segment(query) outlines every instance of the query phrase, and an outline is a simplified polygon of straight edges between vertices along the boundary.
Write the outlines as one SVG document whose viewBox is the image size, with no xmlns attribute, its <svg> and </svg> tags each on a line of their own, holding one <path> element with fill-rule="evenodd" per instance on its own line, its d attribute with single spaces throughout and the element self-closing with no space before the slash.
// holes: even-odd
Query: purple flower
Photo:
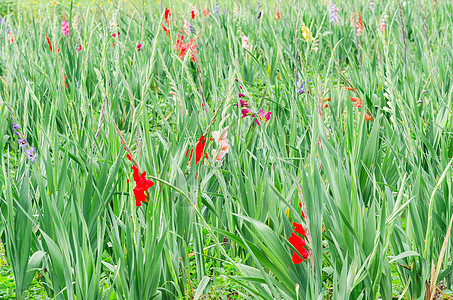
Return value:
<svg viewBox="0 0 453 300">
<path fill-rule="evenodd" d="M 31 147 L 33 148 L 30 148 L 26 150 L 24 150 L 25 153 L 28 159 L 33 163 L 35 163 L 36 159 L 38 156 L 36 152 L 36 148 L 35 147 Z"/>
<path fill-rule="evenodd" d="M 18 125 L 14 123 L 13 124 L 12 129 L 15 130 L 22 128 Z"/>
<path fill-rule="evenodd" d="M 299 72 L 297 72 L 297 76 L 299 80 L 297 81 L 296 82 L 296 92 L 299 94 L 301 94 L 305 92 L 304 82 Z"/>
<path fill-rule="evenodd" d="M 20 134 L 18 132 L 14 131 L 12 132 L 20 138 Z"/>
<path fill-rule="evenodd" d="M 28 144 L 27 140 L 24 138 L 20 138 L 22 139 L 18 139 L 19 145 L 20 148 L 25 149 Z"/>
<path fill-rule="evenodd" d="M 10 117 L 11 121 L 13 121 L 14 123 L 14 118 L 11 114 Z"/>
<path fill-rule="evenodd" d="M 337 23 L 337 6 L 333 3 L 331 3 L 328 8 L 328 18 L 331 24 L 332 23 Z"/>
</svg>

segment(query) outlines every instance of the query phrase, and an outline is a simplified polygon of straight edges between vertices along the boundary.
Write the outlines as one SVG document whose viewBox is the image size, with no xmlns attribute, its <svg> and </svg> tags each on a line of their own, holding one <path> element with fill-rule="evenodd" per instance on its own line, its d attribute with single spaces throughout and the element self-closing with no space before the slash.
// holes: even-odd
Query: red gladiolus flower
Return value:
<svg viewBox="0 0 453 300">
<path fill-rule="evenodd" d="M 189 48 L 193 49 L 192 50 L 190 54 L 192 59 L 195 63 L 195 59 L 194 55 L 199 51 L 195 49 L 198 45 L 199 44 L 195 43 L 195 39 L 190 39 L 189 44 L 185 42 L 184 41 L 184 35 L 182 35 L 178 34 L 178 37 L 174 45 L 174 49 L 178 54 L 179 52 L 179 58 L 182 59 L 185 57 L 186 53 Z"/>
<path fill-rule="evenodd" d="M 171 13 L 169 9 L 167 7 L 165 10 L 164 17 L 165 21 L 169 27 L 169 18 L 171 15 Z"/>
<path fill-rule="evenodd" d="M 352 103 L 353 101 L 354 103 L 354 107 L 356 107 L 361 108 L 362 106 L 362 100 L 357 98 L 350 97 Z"/>
<path fill-rule="evenodd" d="M 68 88 L 68 87 L 66 83 L 67 76 L 65 74 L 64 77 L 64 85 L 66 88 L 67 90 Z M 62 85 L 63 87 L 63 82 Z"/>
<path fill-rule="evenodd" d="M 133 172 L 133 178 L 136 184 L 136 186 L 133 190 L 136 201 L 136 206 L 141 206 L 141 202 L 147 202 L 146 198 L 145 193 L 148 189 L 154 185 L 154 184 L 155 183 L 150 180 L 146 180 L 146 171 L 139 175 L 139 171 L 137 167 L 134 165 L 132 166 Z"/>
<path fill-rule="evenodd" d="M 52 53 L 52 45 L 49 38 L 48 37 L 46 33 L 45 35 L 46 39 L 48 44 L 49 44 L 50 50 Z"/>
<path fill-rule="evenodd" d="M 168 29 L 162 24 L 163 30 L 166 34 L 166 37 L 167 35 L 170 39 L 170 30 Z"/>
<path fill-rule="evenodd" d="M 206 142 L 206 138 L 202 135 L 199 139 L 196 145 L 195 150 L 195 159 L 197 165 L 200 160 L 201 160 L 204 150 Z M 191 149 L 191 151 L 189 159 L 189 163 L 190 163 L 193 153 L 193 149 Z M 187 157 L 189 150 L 189 148 L 186 152 L 186 157 Z M 208 158 L 208 155 L 206 153 L 205 158 L 209 159 Z"/>
<path fill-rule="evenodd" d="M 308 258 L 309 254 L 307 250 L 304 248 L 306 245 L 305 240 L 293 233 L 292 232 L 291 235 L 288 240 L 296 249 L 302 256 L 301 258 L 298 253 L 294 252 L 292 259 L 293 263 L 295 264 L 299 264 Z"/>
<path fill-rule="evenodd" d="M 363 23 L 361 14 L 359 11 L 358 16 L 358 21 L 356 33 L 357 37 L 361 36 L 361 35 L 363 31 Z"/>
<path fill-rule="evenodd" d="M 206 138 L 202 135 L 198 141 L 198 142 L 195 149 L 196 155 L 196 163 L 197 163 L 201 160 L 204 150 L 206 142 Z"/>
<path fill-rule="evenodd" d="M 296 235 L 293 231 L 290 237 L 289 236 L 288 240 L 300 254 L 300 255 L 296 252 L 293 253 L 292 260 L 294 264 L 299 264 L 308 258 L 309 254 L 308 250 L 305 247 L 307 246 L 305 240 L 301 237 L 307 237 L 307 233 L 304 228 L 303 225 L 295 222 L 293 222 L 294 230 L 295 232 L 299 234 L 300 235 Z M 305 219 L 305 216 L 302 210 L 302 217 Z M 299 205 L 302 209 L 302 206 L 300 202 Z"/>
<path fill-rule="evenodd" d="M 195 20 L 195 13 L 192 9 L 191 14 L 191 18 Z"/>
<path fill-rule="evenodd" d="M 150 180 L 146 180 L 146 172 L 143 172 L 140 176 L 139 174 L 140 172 L 138 168 L 134 165 L 131 167 L 133 170 L 133 178 L 136 183 L 136 187 L 133 190 L 136 201 L 136 206 L 141 206 L 141 202 L 148 202 L 146 198 L 145 193 L 148 189 L 154 185 L 154 184 L 155 183 Z M 131 155 L 127 152 L 126 156 L 128 160 L 132 161 L 132 159 Z M 127 183 L 129 183 L 129 179 L 127 179 Z"/>
<path fill-rule="evenodd" d="M 295 231 L 301 235 L 305 237 L 307 237 L 306 232 L 303 227 L 302 224 L 301 224 L 294 222 L 293 221 L 294 231 Z"/>
</svg>

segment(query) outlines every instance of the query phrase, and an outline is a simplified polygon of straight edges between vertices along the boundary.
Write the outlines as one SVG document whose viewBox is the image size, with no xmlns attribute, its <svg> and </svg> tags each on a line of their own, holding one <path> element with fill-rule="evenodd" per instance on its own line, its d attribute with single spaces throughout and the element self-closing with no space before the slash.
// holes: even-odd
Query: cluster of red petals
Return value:
<svg viewBox="0 0 453 300">
<path fill-rule="evenodd" d="M 168 27 L 169 25 L 169 18 L 171 15 L 171 13 L 169 9 L 167 8 L 166 7 L 164 15 L 165 23 L 166 23 Z M 170 39 L 170 29 L 165 27 L 163 23 L 162 26 L 163 30 L 166 34 L 166 37 L 167 35 Z"/>
<path fill-rule="evenodd" d="M 354 104 L 354 108 L 355 107 L 361 108 L 362 106 L 362 100 L 357 98 L 351 97 L 350 98 L 351 102 L 355 103 Z"/>
<path fill-rule="evenodd" d="M 140 173 L 138 169 L 135 165 L 132 166 L 133 172 L 133 178 L 137 186 L 133 188 L 133 191 L 135 196 L 136 202 L 136 206 L 141 206 L 141 202 L 147 202 L 146 198 L 145 193 L 148 189 L 154 185 L 154 182 L 150 180 L 146 180 L 146 171 L 144 172 L 140 175 Z"/>
<path fill-rule="evenodd" d="M 195 20 L 195 12 L 193 9 L 191 12 L 191 18 Z"/>
<path fill-rule="evenodd" d="M 170 38 L 171 37 L 170 33 L 170 29 L 168 29 L 162 24 L 163 31 L 165 32 L 166 36 L 168 36 Z"/>
<path fill-rule="evenodd" d="M 171 15 L 170 9 L 166 8 L 165 10 L 164 17 L 166 23 L 169 27 L 169 18 Z"/>
<path fill-rule="evenodd" d="M 195 150 L 195 159 L 196 165 L 202 158 L 202 157 L 206 143 L 206 136 L 205 138 L 203 134 L 199 139 L 196 145 Z M 191 160 L 193 155 L 193 150 L 192 148 L 190 152 L 189 162 L 189 164 Z M 189 148 L 186 152 L 186 156 L 185 156 L 186 158 L 189 152 Z M 206 153 L 205 157 L 207 160 L 209 158 L 207 154 Z"/>
<path fill-rule="evenodd" d="M 308 258 L 309 254 L 308 250 L 304 247 L 308 246 L 306 245 L 306 241 L 301 237 L 307 237 L 307 234 L 303 227 L 303 225 L 295 222 L 293 223 L 294 229 L 294 230 L 297 234 L 293 233 L 292 231 L 290 238 L 289 236 L 288 240 L 300 254 L 300 255 L 296 252 L 295 251 L 292 257 L 292 262 L 295 264 L 299 264 Z M 305 218 L 305 216 L 303 212 L 302 213 L 302 217 Z"/>
<path fill-rule="evenodd" d="M 357 32 L 357 36 L 360 36 L 363 30 L 363 22 L 362 17 L 360 11 L 358 14 L 358 19 Z"/>
<path fill-rule="evenodd" d="M 53 49 L 53 48 L 50 40 L 48 36 L 47 35 L 46 33 L 45 35 L 46 39 L 48 44 L 49 44 L 50 50 L 52 53 Z M 61 49 L 57 49 L 57 52 L 61 51 L 59 50 Z"/>
<path fill-rule="evenodd" d="M 146 198 L 145 193 L 148 189 L 154 185 L 154 182 L 151 180 L 147 180 L 146 177 L 146 171 L 144 172 L 140 175 L 140 172 L 137 166 L 133 165 L 131 168 L 133 169 L 133 178 L 136 184 L 136 185 L 133 189 L 134 194 L 136 201 L 136 206 L 141 206 L 141 202 L 148 202 Z M 125 154 L 129 160 L 132 161 L 132 159 L 129 153 Z M 126 181 L 129 183 L 129 180 Z"/>
<path fill-rule="evenodd" d="M 191 39 L 188 43 L 184 42 L 184 35 L 178 34 L 178 37 L 174 45 L 174 49 L 178 54 L 179 52 L 179 59 L 183 59 L 190 47 L 192 50 L 190 54 L 191 55 L 191 59 L 195 62 L 194 52 L 195 54 L 199 51 L 195 49 L 198 45 L 199 44 L 195 43 L 195 39 Z"/>
<path fill-rule="evenodd" d="M 66 88 L 67 90 L 68 88 L 68 87 L 66 83 L 67 76 L 65 74 L 64 77 L 64 82 L 62 83 L 62 87 L 63 85 L 64 83 L 64 85 Z"/>
</svg>

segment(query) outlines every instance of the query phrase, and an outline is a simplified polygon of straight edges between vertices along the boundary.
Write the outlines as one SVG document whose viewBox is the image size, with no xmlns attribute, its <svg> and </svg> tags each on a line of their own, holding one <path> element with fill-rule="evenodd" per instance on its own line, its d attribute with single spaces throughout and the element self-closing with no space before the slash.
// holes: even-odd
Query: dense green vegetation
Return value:
<svg viewBox="0 0 453 300">
<path fill-rule="evenodd" d="M 0 4 L 0 38 L 0 166 L 0 231 L 3 248 L 0 272 L 0 298 L 26 299 L 436 299 L 452 297 L 453 143 L 453 3 L 446 1 L 261 1 L 197 1 L 112 1 L 10 1 Z"/>
</svg>

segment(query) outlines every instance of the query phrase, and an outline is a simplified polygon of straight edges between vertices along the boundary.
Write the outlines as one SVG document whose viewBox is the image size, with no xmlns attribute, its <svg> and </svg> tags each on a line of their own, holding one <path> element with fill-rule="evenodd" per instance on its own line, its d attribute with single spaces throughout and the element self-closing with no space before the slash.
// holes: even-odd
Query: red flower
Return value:
<svg viewBox="0 0 453 300">
<path fill-rule="evenodd" d="M 46 39 L 48 44 L 49 44 L 50 48 L 51 53 L 52 51 L 52 45 L 49 38 L 48 37 L 46 33 L 45 35 Z"/>
<path fill-rule="evenodd" d="M 207 8 L 205 8 L 204 7 L 203 12 L 205 18 L 209 16 L 209 12 Z"/>
<path fill-rule="evenodd" d="M 195 150 L 195 155 L 196 165 L 201 160 L 204 150 L 206 142 L 206 138 L 202 135 L 199 139 L 196 145 Z M 189 159 L 189 164 L 193 154 L 193 149 L 191 149 L 191 151 Z M 189 150 L 189 148 L 186 152 L 186 157 L 187 157 Z M 205 158 L 209 159 L 208 158 L 208 155 L 206 153 Z"/>
<path fill-rule="evenodd" d="M 66 83 L 67 76 L 65 74 L 64 77 L 64 85 L 66 88 L 67 90 L 68 88 L 68 87 Z M 63 87 L 63 82 L 62 85 Z"/>
<path fill-rule="evenodd" d="M 169 9 L 167 7 L 165 10 L 164 17 L 165 21 L 169 27 L 169 18 L 171 15 L 171 13 Z"/>
<path fill-rule="evenodd" d="M 301 235 L 305 237 L 307 237 L 306 232 L 303 227 L 302 224 L 301 224 L 294 222 L 293 221 L 294 231 L 295 231 Z"/>
<path fill-rule="evenodd" d="M 354 107 L 356 107 L 361 108 L 362 106 L 362 100 L 357 98 L 350 97 L 352 103 L 353 101 L 354 103 Z"/>
<path fill-rule="evenodd" d="M 309 255 L 308 251 L 304 248 L 306 245 L 305 240 L 298 236 L 293 232 L 289 238 L 289 241 L 296 249 L 302 256 L 301 258 L 298 253 L 294 252 L 292 259 L 293 263 L 296 264 L 300 264 L 302 261 L 307 259 Z"/>
<path fill-rule="evenodd" d="M 202 135 L 198 141 L 198 142 L 195 149 L 196 155 L 196 163 L 197 163 L 201 160 L 204 150 L 206 142 L 206 138 Z"/>
<path fill-rule="evenodd" d="M 185 42 L 184 41 L 184 35 L 182 35 L 178 34 L 178 37 L 174 45 L 174 49 L 178 54 L 179 52 L 179 58 L 182 59 L 185 57 L 186 53 L 189 48 L 192 48 L 191 55 L 191 59 L 195 62 L 194 52 L 195 54 L 199 51 L 195 49 L 198 45 L 199 44 L 195 43 L 195 39 L 190 39 L 189 44 Z"/>
<path fill-rule="evenodd" d="M 163 30 L 166 34 L 166 36 L 170 37 L 170 30 L 168 29 L 162 24 Z"/>
<path fill-rule="evenodd" d="M 195 12 L 193 9 L 191 12 L 191 18 L 194 19 L 195 19 Z"/>
<path fill-rule="evenodd" d="M 146 198 L 145 193 L 148 189 L 154 185 L 154 184 L 155 183 L 150 180 L 146 180 L 146 172 L 143 172 L 140 176 L 139 172 L 140 173 L 139 169 L 134 165 L 131 167 L 133 170 L 133 178 L 136 184 L 136 186 L 133 190 L 136 201 L 136 206 L 141 206 L 141 202 L 148 202 Z M 126 155 L 128 160 L 132 161 L 132 157 L 128 152 Z M 127 179 L 127 183 L 129 183 L 129 179 Z"/>
<path fill-rule="evenodd" d="M 301 235 L 301 236 L 297 235 L 293 232 L 292 231 L 291 235 L 288 239 L 288 240 L 300 254 L 300 255 L 296 252 L 295 251 L 292 257 L 292 260 L 294 264 L 299 264 L 308 258 L 309 254 L 308 250 L 304 247 L 306 247 L 306 243 L 304 239 L 301 237 L 307 237 L 307 233 L 304 228 L 303 225 L 295 222 L 293 222 L 294 230 L 297 233 Z M 302 210 L 302 216 L 305 220 L 305 216 Z M 302 206 L 300 202 L 299 205 L 302 209 Z M 302 257 L 299 256 L 302 255 Z"/>
<path fill-rule="evenodd" d="M 148 189 L 154 185 L 154 184 L 155 183 L 150 180 L 146 180 L 146 171 L 139 175 L 139 171 L 137 167 L 134 165 L 132 166 L 133 172 L 133 178 L 136 184 L 136 188 L 135 186 L 133 190 L 135 196 L 136 202 L 136 206 L 141 206 L 141 202 L 147 202 L 146 198 L 145 193 Z"/>
</svg>

